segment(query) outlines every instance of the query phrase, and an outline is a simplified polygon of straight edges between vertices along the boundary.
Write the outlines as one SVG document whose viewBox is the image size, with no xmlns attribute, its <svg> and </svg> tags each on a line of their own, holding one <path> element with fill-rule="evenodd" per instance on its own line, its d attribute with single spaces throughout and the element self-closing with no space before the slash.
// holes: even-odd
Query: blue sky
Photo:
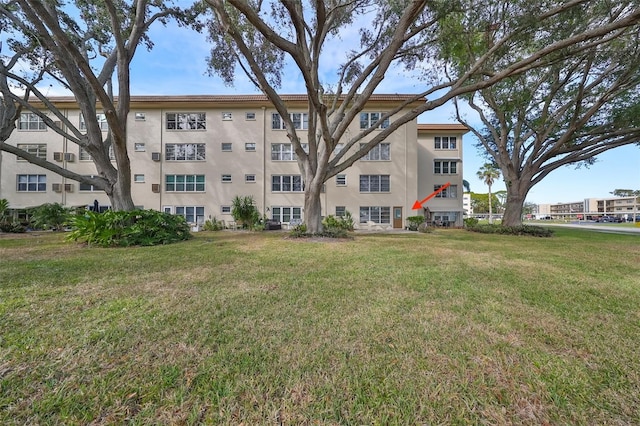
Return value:
<svg viewBox="0 0 640 426">
<path fill-rule="evenodd" d="M 137 52 L 131 67 L 131 91 L 133 95 L 222 94 L 247 94 L 257 92 L 247 79 L 240 77 L 234 87 L 226 87 L 218 77 L 208 75 L 205 61 L 210 52 L 206 36 L 171 24 L 165 27 L 156 23 L 149 34 L 155 45 L 152 51 L 148 52 L 141 46 Z M 572 166 L 564 167 L 553 172 L 530 191 L 527 201 L 538 203 L 552 203 L 575 201 L 591 198 L 609 197 L 614 188 L 640 189 L 640 146 L 632 145 L 610 151 L 598 157 L 598 162 L 589 168 L 576 169 Z M 486 192 L 487 188 L 475 175 L 484 162 L 474 146 L 476 140 L 468 133 L 464 142 L 463 174 L 465 179 L 469 181 L 473 192 Z M 389 72 L 377 93 L 416 93 L 425 84 L 398 69 Z M 330 43 L 324 53 L 329 67 L 339 62 L 349 45 L 349 41 L 355 39 L 356 34 L 343 33 L 340 40 Z M 424 114 L 417 119 L 421 123 L 453 123 L 453 105 L 446 105 L 438 109 Z M 283 79 L 281 93 L 304 93 L 304 84 L 292 68 Z M 324 67 L 323 71 L 329 80 L 333 74 L 333 69 Z M 492 187 L 494 191 L 505 188 L 501 180 Z"/>
</svg>

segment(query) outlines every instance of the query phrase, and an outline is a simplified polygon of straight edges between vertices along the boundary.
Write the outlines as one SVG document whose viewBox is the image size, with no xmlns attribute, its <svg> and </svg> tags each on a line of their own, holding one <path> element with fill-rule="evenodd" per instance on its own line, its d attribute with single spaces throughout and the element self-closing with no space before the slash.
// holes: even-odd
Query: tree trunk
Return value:
<svg viewBox="0 0 640 426">
<path fill-rule="evenodd" d="M 492 205 L 492 197 L 491 186 L 489 183 L 488 188 L 488 210 L 489 214 L 488 221 L 489 224 L 493 224 Z"/>
<path fill-rule="evenodd" d="M 525 199 L 530 189 L 530 181 L 527 179 L 520 179 L 518 180 L 509 180 L 510 184 L 507 185 L 507 199 L 504 213 L 502 221 L 502 226 L 518 226 L 522 225 L 522 216 Z"/>
<path fill-rule="evenodd" d="M 321 233 L 322 231 L 322 216 L 321 193 L 322 184 L 315 181 L 312 181 L 305 189 L 304 221 L 307 227 L 307 232 L 312 234 Z"/>
<path fill-rule="evenodd" d="M 116 211 L 129 211 L 134 209 L 135 207 L 131 194 L 131 190 L 130 177 L 125 177 L 125 174 L 119 171 L 117 181 L 113 185 L 113 189 L 111 193 L 107 193 L 111 203 L 111 208 Z"/>
</svg>

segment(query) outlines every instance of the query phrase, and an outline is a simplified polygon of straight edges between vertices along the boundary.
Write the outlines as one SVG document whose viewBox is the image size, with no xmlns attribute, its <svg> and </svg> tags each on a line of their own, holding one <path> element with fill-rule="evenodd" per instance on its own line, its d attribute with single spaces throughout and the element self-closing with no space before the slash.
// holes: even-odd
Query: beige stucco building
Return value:
<svg viewBox="0 0 640 426">
<path fill-rule="evenodd" d="M 259 210 L 271 218 L 286 223 L 304 218 L 304 197 L 302 180 L 295 156 L 281 119 L 265 96 L 257 95 L 238 95 L 204 96 L 136 96 L 132 98 L 128 127 L 128 147 L 132 168 L 132 196 L 136 206 L 184 215 L 189 222 L 202 222 L 211 217 L 231 222 L 232 199 L 236 196 L 253 196 Z M 349 210 L 360 227 L 403 228 L 406 224 L 406 217 L 426 213 L 430 220 L 462 226 L 462 137 L 467 128 L 454 124 L 419 124 L 414 120 L 403 125 L 353 166 L 327 181 L 322 196 L 323 215 L 340 215 Z M 103 209 L 109 206 L 109 199 L 103 192 L 63 177 L 4 152 L 0 164 L 0 198 L 6 198 L 12 208 L 20 209 L 55 202 L 68 206 L 92 206 L 95 199 Z M 36 114 L 23 113 L 17 127 L 8 142 L 82 175 L 96 174 L 95 166 L 86 152 L 45 126 Z M 373 95 L 359 119 L 350 124 L 347 137 L 376 121 L 380 113 L 390 110 L 406 99 L 404 95 Z M 307 100 L 305 95 L 284 95 L 295 125 L 303 130 L 307 125 Z M 54 98 L 53 102 L 73 122 L 82 127 L 81 116 L 73 98 Z M 413 210 L 414 202 L 422 200 L 445 183 L 450 183 L 448 188 L 423 204 L 423 209 Z"/>
</svg>

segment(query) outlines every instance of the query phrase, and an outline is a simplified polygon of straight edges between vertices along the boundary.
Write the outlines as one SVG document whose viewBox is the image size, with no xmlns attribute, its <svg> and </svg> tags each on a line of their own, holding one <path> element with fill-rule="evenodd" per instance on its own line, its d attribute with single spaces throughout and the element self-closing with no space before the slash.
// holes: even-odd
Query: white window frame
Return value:
<svg viewBox="0 0 640 426">
<path fill-rule="evenodd" d="M 298 221 L 302 221 L 302 206 L 271 206 L 271 219 L 283 223 L 289 223 L 293 220 Z"/>
<path fill-rule="evenodd" d="M 246 143 L 245 144 L 245 151 L 248 152 L 255 152 L 257 147 L 255 142 L 248 142 Z"/>
<path fill-rule="evenodd" d="M 380 143 L 371 149 L 366 155 L 361 158 L 361 161 L 390 161 L 390 143 Z M 360 149 L 363 149 L 366 145 L 366 143 L 360 143 Z"/>
<path fill-rule="evenodd" d="M 165 161 L 206 161 L 206 144 L 202 143 L 169 143 L 165 145 Z"/>
<path fill-rule="evenodd" d="M 145 175 L 143 174 L 134 174 L 134 180 L 133 178 L 134 183 L 144 183 L 145 181 Z"/>
<path fill-rule="evenodd" d="M 441 175 L 457 175 L 457 166 L 458 160 L 434 160 L 434 174 Z"/>
<path fill-rule="evenodd" d="M 84 192 L 99 192 L 102 190 L 95 188 L 95 186 L 91 184 L 87 184 L 80 182 L 79 183 L 79 191 Z M 95 175 L 91 175 L 87 177 L 95 177 Z M 88 187 L 89 189 L 86 188 Z M 83 187 L 84 185 L 84 189 Z"/>
<path fill-rule="evenodd" d="M 21 149 L 25 151 L 30 154 L 34 155 L 42 159 L 46 159 L 47 153 L 47 144 L 17 144 L 17 148 Z M 21 157 L 16 156 L 16 160 L 19 162 L 27 162 L 27 160 Z"/>
<path fill-rule="evenodd" d="M 146 146 L 144 142 L 135 142 L 134 145 L 134 151 L 137 152 L 146 152 Z"/>
<path fill-rule="evenodd" d="M 105 132 L 109 130 L 107 121 L 106 116 L 106 114 L 102 113 L 97 113 L 96 115 L 96 119 L 98 122 L 101 131 Z M 87 130 L 86 123 L 84 117 L 82 113 L 80 113 L 79 116 L 79 128 L 82 132 Z"/>
<path fill-rule="evenodd" d="M 230 142 L 222 142 L 221 145 L 221 151 L 224 152 L 232 152 L 233 150 L 233 144 Z"/>
<path fill-rule="evenodd" d="M 164 180 L 166 192 L 176 193 L 193 192 L 200 193 L 205 192 L 206 186 L 206 176 L 202 174 L 166 174 Z M 173 177 L 173 182 L 169 181 L 171 177 Z"/>
<path fill-rule="evenodd" d="M 308 130 L 308 113 L 302 112 L 290 112 L 289 115 L 293 125 L 294 129 L 299 130 Z M 282 119 L 279 113 L 272 113 L 272 130 L 286 130 L 285 122 Z"/>
<path fill-rule="evenodd" d="M 304 192 L 304 187 L 303 181 L 301 175 L 271 175 L 271 192 Z"/>
<path fill-rule="evenodd" d="M 17 174 L 16 177 L 16 192 L 46 192 L 46 182 L 47 184 L 46 174 Z"/>
<path fill-rule="evenodd" d="M 135 121 L 146 121 L 146 113 L 144 112 L 136 112 L 134 116 L 135 117 Z"/>
<path fill-rule="evenodd" d="M 457 150 L 457 136 L 434 136 L 434 149 L 439 150 Z"/>
<path fill-rule="evenodd" d="M 390 175 L 381 175 L 373 174 L 371 175 L 360 175 L 359 184 L 359 191 L 362 193 L 390 193 Z"/>
<path fill-rule="evenodd" d="M 388 206 L 360 206 L 359 210 L 360 212 L 360 223 L 363 224 L 370 222 L 378 224 L 391 224 L 391 208 Z"/>
<path fill-rule="evenodd" d="M 458 186 L 456 185 L 449 185 L 449 186 L 437 194 L 436 193 L 435 198 L 458 198 Z M 434 192 L 441 188 L 441 187 L 445 185 L 434 185 Z"/>
<path fill-rule="evenodd" d="M 166 120 L 165 125 L 165 129 L 169 131 L 206 131 L 206 113 L 202 112 L 168 112 L 165 116 Z"/>
<path fill-rule="evenodd" d="M 256 113 L 254 112 L 246 112 L 245 115 L 245 120 L 250 121 L 255 121 L 256 119 Z"/>
<path fill-rule="evenodd" d="M 232 211 L 232 206 L 228 205 L 225 205 L 221 206 L 221 214 L 228 214 L 230 215 Z"/>
<path fill-rule="evenodd" d="M 370 128 L 374 126 L 374 124 L 387 112 L 360 112 L 360 129 L 365 130 Z M 377 127 L 377 129 L 387 129 L 390 125 L 390 118 L 385 118 Z"/>
<path fill-rule="evenodd" d="M 19 131 L 46 131 L 47 127 L 43 119 L 38 115 L 32 112 L 22 112 L 18 120 L 18 125 L 17 127 Z"/>
<path fill-rule="evenodd" d="M 256 183 L 256 175 L 254 174 L 246 174 L 245 177 L 245 183 Z"/>
<path fill-rule="evenodd" d="M 222 174 L 221 177 L 221 182 L 224 183 L 232 183 L 232 175 L 230 174 Z"/>
<path fill-rule="evenodd" d="M 174 214 L 179 216 L 183 216 L 188 223 L 192 223 L 203 224 L 205 220 L 205 206 L 175 206 L 174 209 L 175 213 Z M 188 220 L 192 218 L 194 220 Z"/>
<path fill-rule="evenodd" d="M 225 121 L 232 121 L 233 119 L 233 113 L 231 112 L 222 112 L 222 120 Z"/>
<path fill-rule="evenodd" d="M 336 186 L 347 186 L 347 175 L 345 174 L 340 174 L 336 175 Z"/>
</svg>

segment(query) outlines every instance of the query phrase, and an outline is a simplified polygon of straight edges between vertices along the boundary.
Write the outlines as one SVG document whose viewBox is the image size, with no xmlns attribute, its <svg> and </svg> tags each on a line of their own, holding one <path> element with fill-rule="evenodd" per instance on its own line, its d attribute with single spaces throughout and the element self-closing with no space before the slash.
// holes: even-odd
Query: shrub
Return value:
<svg viewBox="0 0 640 426">
<path fill-rule="evenodd" d="M 290 235 L 291 237 L 300 238 L 309 236 L 307 233 L 307 228 L 306 224 L 302 223 L 302 224 L 296 226 L 291 230 Z"/>
<path fill-rule="evenodd" d="M 26 232 L 26 227 L 22 224 L 14 220 L 9 215 L 9 204 L 8 200 L 4 199 L 0 199 L 0 232 L 13 233 L 21 233 Z"/>
<path fill-rule="evenodd" d="M 232 209 L 231 213 L 235 221 L 243 227 L 241 228 L 249 228 L 253 229 L 255 225 L 259 223 L 261 218 L 260 214 L 255 206 L 255 202 L 252 196 L 235 196 L 232 202 Z"/>
<path fill-rule="evenodd" d="M 224 225 L 223 221 L 215 219 L 217 218 L 215 217 L 212 218 L 214 219 L 206 220 L 203 226 L 203 230 L 206 231 L 218 231 L 224 229 Z"/>
<path fill-rule="evenodd" d="M 478 225 L 479 221 L 478 219 L 473 217 L 469 217 L 464 219 L 464 223 L 465 227 L 470 228 L 468 227 L 473 227 Z"/>
<path fill-rule="evenodd" d="M 71 240 L 85 242 L 90 245 L 96 245 L 105 247 L 114 246 L 130 246 L 137 245 L 148 246 L 171 243 L 191 238 L 188 224 L 182 216 L 151 210 L 113 211 L 109 210 L 103 213 L 98 213 L 87 211 L 81 213 L 72 218 L 71 222 L 73 229 L 66 239 Z"/>
<path fill-rule="evenodd" d="M 417 231 L 420 225 L 426 221 L 426 218 L 422 215 L 418 215 L 414 216 L 410 216 L 406 218 L 409 223 L 408 228 L 412 231 Z"/>
<path fill-rule="evenodd" d="M 550 229 L 537 226 L 527 225 L 513 226 L 513 227 L 494 224 L 481 224 L 466 228 L 470 231 L 491 234 L 518 235 L 541 237 L 551 237 L 554 232 Z"/>
<path fill-rule="evenodd" d="M 429 225 L 425 222 L 424 222 L 417 226 L 417 231 L 421 233 L 429 233 L 433 232 L 434 228 L 431 226 L 427 226 Z"/>
<path fill-rule="evenodd" d="M 53 229 L 59 231 L 65 228 L 68 224 L 71 217 L 70 209 L 58 203 L 47 203 L 30 210 L 31 223 L 34 229 L 39 229 L 46 230 Z"/>
<path fill-rule="evenodd" d="M 325 230 L 331 229 L 349 231 L 354 231 L 354 223 L 352 215 L 349 211 L 345 211 L 345 215 L 338 217 L 331 215 L 329 215 L 324 218 L 322 223 Z"/>
</svg>

